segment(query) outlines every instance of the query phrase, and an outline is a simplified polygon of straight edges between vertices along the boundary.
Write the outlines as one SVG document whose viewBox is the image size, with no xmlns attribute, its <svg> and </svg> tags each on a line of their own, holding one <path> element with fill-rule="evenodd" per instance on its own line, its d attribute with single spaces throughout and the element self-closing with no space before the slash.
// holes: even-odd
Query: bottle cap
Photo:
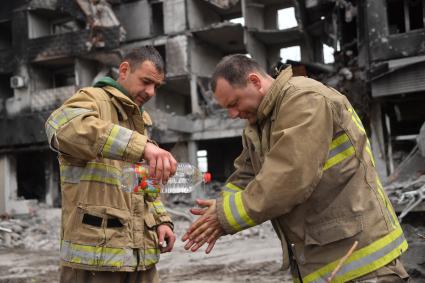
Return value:
<svg viewBox="0 0 425 283">
<path fill-rule="evenodd" d="M 204 182 L 207 183 L 211 182 L 212 176 L 212 174 L 208 172 L 204 173 Z"/>
</svg>

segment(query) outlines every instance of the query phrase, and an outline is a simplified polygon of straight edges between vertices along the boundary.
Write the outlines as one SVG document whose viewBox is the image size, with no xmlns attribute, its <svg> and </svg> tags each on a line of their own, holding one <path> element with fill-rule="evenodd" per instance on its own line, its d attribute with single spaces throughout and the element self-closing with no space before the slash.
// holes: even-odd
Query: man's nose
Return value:
<svg viewBox="0 0 425 283">
<path fill-rule="evenodd" d="M 151 98 L 152 97 L 155 95 L 155 90 L 154 86 L 149 86 L 146 90 L 147 95 Z"/>
</svg>

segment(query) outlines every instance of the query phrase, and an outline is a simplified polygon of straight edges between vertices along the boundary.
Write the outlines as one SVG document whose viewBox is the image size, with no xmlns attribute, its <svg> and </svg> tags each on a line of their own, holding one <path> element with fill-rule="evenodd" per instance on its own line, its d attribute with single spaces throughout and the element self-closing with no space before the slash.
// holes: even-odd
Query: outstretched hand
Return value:
<svg viewBox="0 0 425 283">
<path fill-rule="evenodd" d="M 195 222 L 193 222 L 185 234 L 182 238 L 183 242 L 187 241 L 184 247 L 187 250 L 196 251 L 206 243 L 208 243 L 208 246 L 206 250 L 206 254 L 210 253 L 219 237 L 224 236 L 224 231 L 219 222 L 217 213 L 216 208 L 216 200 L 212 199 L 209 200 L 199 199 L 195 201 L 200 208 L 194 208 L 190 209 L 190 212 L 195 215 L 201 215 Z"/>
</svg>

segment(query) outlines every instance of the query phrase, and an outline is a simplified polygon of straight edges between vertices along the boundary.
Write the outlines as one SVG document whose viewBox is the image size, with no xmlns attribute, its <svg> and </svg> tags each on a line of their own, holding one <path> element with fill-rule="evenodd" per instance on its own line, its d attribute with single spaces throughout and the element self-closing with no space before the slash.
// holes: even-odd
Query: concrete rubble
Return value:
<svg viewBox="0 0 425 283">
<path fill-rule="evenodd" d="M 23 215 L 23 216 L 11 218 L 3 217 L 4 219 L 0 221 L 0 248 L 23 248 L 29 250 L 38 250 L 53 251 L 59 249 L 59 245 L 60 213 L 60 209 L 39 209 L 31 215 Z"/>
</svg>

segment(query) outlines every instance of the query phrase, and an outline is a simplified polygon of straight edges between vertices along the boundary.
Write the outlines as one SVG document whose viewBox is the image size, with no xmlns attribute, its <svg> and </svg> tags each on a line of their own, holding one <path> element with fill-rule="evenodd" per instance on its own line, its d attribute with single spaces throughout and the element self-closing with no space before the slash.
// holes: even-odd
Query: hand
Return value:
<svg viewBox="0 0 425 283">
<path fill-rule="evenodd" d="M 170 252 L 173 248 L 176 238 L 175 234 L 169 226 L 165 224 L 162 224 L 157 227 L 157 234 L 158 236 L 160 249 L 161 253 L 163 253 Z M 166 244 L 166 246 L 164 246 L 164 241 Z"/>
<path fill-rule="evenodd" d="M 144 151 L 143 158 L 148 162 L 149 166 L 150 177 L 155 179 L 159 182 L 166 184 L 170 176 L 174 175 L 176 171 L 177 166 L 177 162 L 171 154 L 167 151 L 160 148 L 153 143 L 147 142 Z"/>
<path fill-rule="evenodd" d="M 225 233 L 219 222 L 216 209 L 216 200 L 213 199 L 209 200 L 204 200 L 200 199 L 195 202 L 202 208 L 193 208 L 189 211 L 195 215 L 201 215 L 189 228 L 185 234 L 182 238 L 183 242 L 187 241 L 186 245 L 183 247 L 187 250 L 191 250 L 193 252 L 197 251 L 198 249 L 206 243 L 208 243 L 208 246 L 206 250 L 207 254 L 211 252 L 217 240 Z"/>
</svg>

